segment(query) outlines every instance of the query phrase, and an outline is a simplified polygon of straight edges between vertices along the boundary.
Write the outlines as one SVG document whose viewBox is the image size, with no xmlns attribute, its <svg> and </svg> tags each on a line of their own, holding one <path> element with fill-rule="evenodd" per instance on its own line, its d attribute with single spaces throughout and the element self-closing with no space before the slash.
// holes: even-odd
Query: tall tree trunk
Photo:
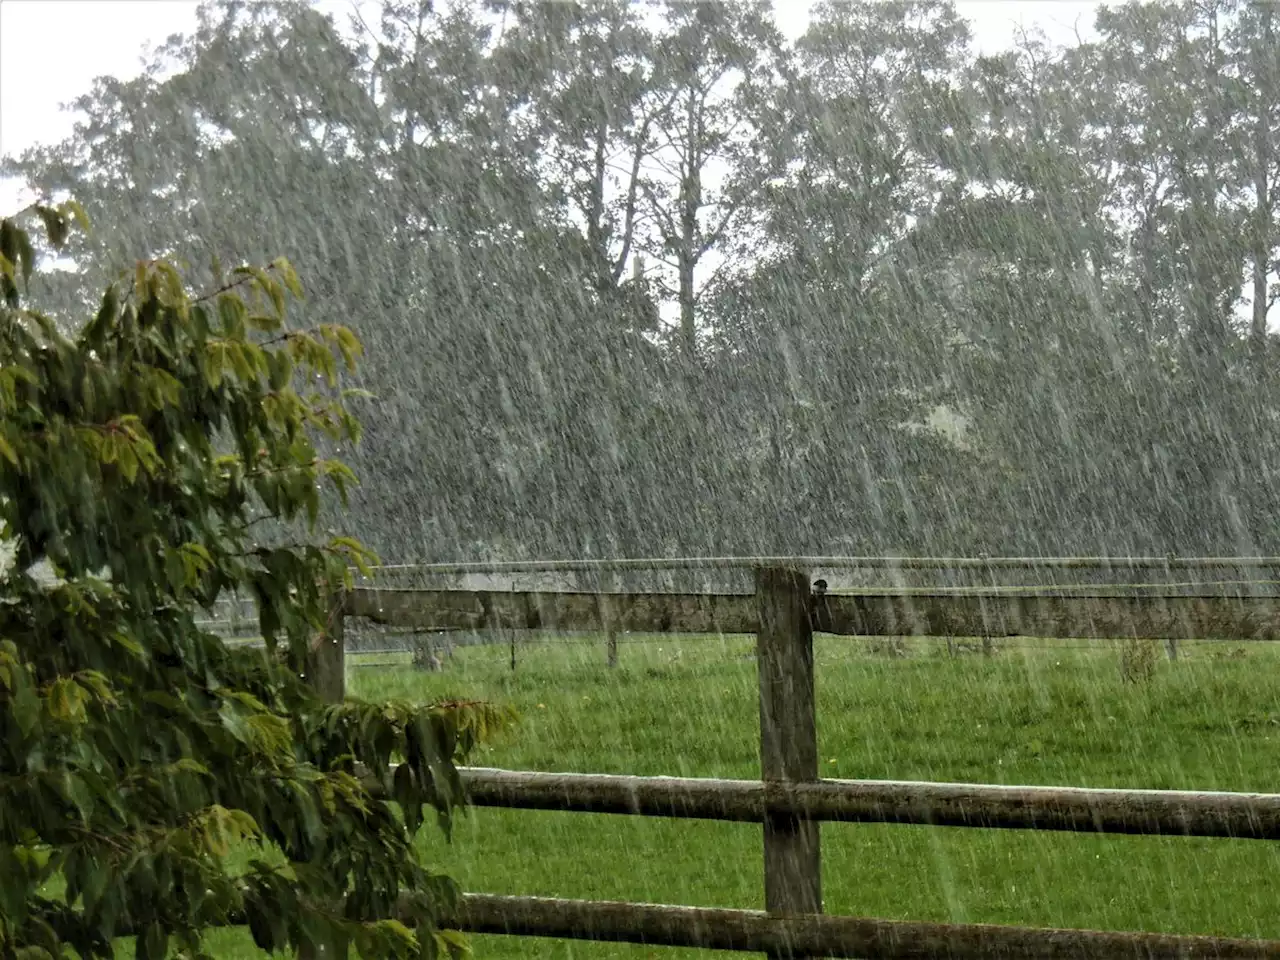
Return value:
<svg viewBox="0 0 1280 960">
<path fill-rule="evenodd" d="M 697 355 L 696 322 L 694 284 L 694 271 L 695 263 L 693 257 L 682 250 L 679 260 L 678 268 L 679 280 L 678 296 L 680 311 L 681 348 L 689 362 L 695 360 Z"/>
<path fill-rule="evenodd" d="M 1273 9 L 1270 2 L 1257 3 L 1260 36 L 1256 47 L 1254 79 L 1256 84 L 1254 181 L 1255 195 L 1254 224 L 1251 255 L 1253 280 L 1253 298 L 1250 337 L 1251 354 L 1255 376 L 1260 378 L 1264 373 L 1269 299 L 1268 280 L 1272 242 L 1272 202 L 1270 177 L 1272 156 L 1271 141 L 1271 115 L 1275 100 L 1274 71 L 1266 66 L 1268 56 L 1272 55 L 1273 45 L 1272 23 Z"/>
<path fill-rule="evenodd" d="M 701 147 L 699 106 L 696 89 L 690 88 L 686 110 L 685 156 L 680 191 L 680 232 L 678 258 L 679 299 L 682 343 L 687 360 L 694 361 L 697 353 L 694 272 L 700 256 L 697 215 L 702 203 L 701 178 L 702 151 Z"/>
<path fill-rule="evenodd" d="M 1203 378 L 1203 387 L 1221 388 L 1226 369 L 1229 334 L 1227 309 L 1223 299 L 1221 253 L 1214 244 L 1203 242 L 1197 233 L 1210 231 L 1219 236 L 1222 225 L 1219 220 L 1221 176 L 1219 158 L 1210 152 L 1201 158 L 1189 149 L 1180 159 L 1177 165 L 1190 201 L 1192 241 L 1186 244 L 1191 283 L 1187 298 L 1190 343 L 1198 375 Z M 1204 86 L 1208 99 L 1204 122 L 1208 131 L 1221 129 L 1224 121 L 1221 98 L 1220 70 L 1222 54 L 1216 10 L 1211 12 L 1208 24 L 1208 59 Z M 1199 158 L 1205 160 L 1205 171 L 1203 175 L 1196 169 Z"/>
<path fill-rule="evenodd" d="M 607 172 L 607 148 L 609 133 L 607 121 L 601 120 L 597 125 L 593 153 L 587 214 L 587 243 L 592 261 L 593 283 L 598 294 L 604 297 L 610 293 L 614 285 L 608 247 L 608 237 L 605 222 L 605 192 Z"/>
</svg>

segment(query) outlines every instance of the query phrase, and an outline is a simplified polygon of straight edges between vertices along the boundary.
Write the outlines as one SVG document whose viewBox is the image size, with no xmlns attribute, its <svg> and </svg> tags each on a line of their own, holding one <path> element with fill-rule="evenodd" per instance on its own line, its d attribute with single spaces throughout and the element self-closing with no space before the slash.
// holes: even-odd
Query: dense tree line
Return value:
<svg viewBox="0 0 1280 960">
<path fill-rule="evenodd" d="M 73 242 L 74 266 L 37 291 L 51 306 L 78 304 L 141 250 L 207 264 L 288 255 L 309 282 L 308 321 L 349 323 L 367 345 L 363 445 L 345 453 L 363 482 L 352 500 L 361 537 L 389 559 L 683 553 L 1277 553 L 1277 349 L 1266 320 L 1275 298 L 1280 164 L 1280 45 L 1272 5 L 1229 0 L 1135 3 L 1099 8 L 1096 39 L 1059 49 L 1029 36 L 1001 55 L 977 56 L 962 12 L 945 0 L 816 4 L 804 36 L 786 43 L 765 0 L 548 3 L 371 0 L 341 24 L 300 3 L 212 0 L 193 35 L 172 40 L 137 81 L 103 80 L 78 103 L 86 118 L 69 140 L 9 160 L 7 171 L 51 196 L 70 191 L 107 230 Z"/>
</svg>

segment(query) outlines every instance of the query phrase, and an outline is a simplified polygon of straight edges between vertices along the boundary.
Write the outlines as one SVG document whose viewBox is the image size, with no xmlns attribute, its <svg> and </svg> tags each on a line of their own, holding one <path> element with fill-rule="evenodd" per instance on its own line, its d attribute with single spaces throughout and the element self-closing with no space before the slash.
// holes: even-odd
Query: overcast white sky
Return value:
<svg viewBox="0 0 1280 960">
<path fill-rule="evenodd" d="M 89 90 L 95 77 L 104 75 L 137 76 L 144 48 L 162 43 L 169 35 L 194 29 L 197 3 L 192 0 L 0 0 L 0 155 L 19 153 L 32 145 L 58 141 L 70 133 L 76 116 L 60 107 Z M 1077 28 L 1083 36 L 1091 36 L 1095 3 L 1090 0 L 960 0 L 957 7 L 973 26 L 977 48 L 989 53 L 1008 46 L 1019 29 L 1040 28 L 1053 43 L 1072 41 Z M 779 24 L 793 38 L 804 31 L 811 0 L 774 0 Z M 27 200 L 13 184 L 0 182 L 0 212 L 9 213 Z M 350 0 L 322 0 L 318 5 L 344 23 Z M 49 62 L 51 55 L 60 58 L 56 66 Z"/>
</svg>

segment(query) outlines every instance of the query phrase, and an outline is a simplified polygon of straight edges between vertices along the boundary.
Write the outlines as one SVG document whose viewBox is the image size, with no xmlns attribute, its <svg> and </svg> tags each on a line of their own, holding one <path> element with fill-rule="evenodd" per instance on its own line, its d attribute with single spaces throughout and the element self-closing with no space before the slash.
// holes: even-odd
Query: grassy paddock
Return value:
<svg viewBox="0 0 1280 960">
<path fill-rule="evenodd" d="M 872 655 L 865 640 L 817 638 L 820 755 L 824 776 L 1095 786 L 1280 791 L 1280 650 L 1264 644 L 1188 644 L 1143 687 L 1121 684 L 1116 643 L 1004 642 L 995 658 L 947 656 L 942 644 L 915 640 L 901 659 Z M 1002 923 L 1280 937 L 1280 846 L 1259 841 L 1125 837 L 883 825 L 826 824 L 823 828 L 825 909 L 830 913 L 924 920 Z M 476 764 L 536 770 L 755 778 L 759 775 L 756 678 L 752 637 L 705 638 L 632 637 L 622 643 L 619 669 L 605 668 L 603 643 L 548 643 L 523 646 L 513 674 L 505 647 L 461 647 L 444 673 L 405 670 L 407 659 L 352 671 L 351 692 L 367 698 L 479 697 L 514 704 L 524 719 L 515 733 L 476 756 Z M 421 839 L 430 857 L 471 891 L 762 908 L 761 829 L 754 825 L 476 808 L 463 819 L 450 845 L 428 828 Z M 491 937 L 473 937 L 477 958 L 583 958 L 712 956 L 711 952 Z M 244 931 L 222 931 L 210 943 L 227 959 L 256 955 Z"/>
</svg>

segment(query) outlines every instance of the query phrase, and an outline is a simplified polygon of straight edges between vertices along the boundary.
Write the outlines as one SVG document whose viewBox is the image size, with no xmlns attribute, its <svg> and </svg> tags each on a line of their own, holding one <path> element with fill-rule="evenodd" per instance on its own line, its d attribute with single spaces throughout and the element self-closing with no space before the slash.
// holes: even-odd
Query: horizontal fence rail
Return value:
<svg viewBox="0 0 1280 960">
<path fill-rule="evenodd" d="M 1053 960 L 1090 960 L 1122 958 L 1149 960 L 1280 960 L 1280 941 L 1217 937 L 1037 928 L 979 924 L 967 925 L 898 921 L 822 915 L 780 916 L 756 911 L 465 893 L 446 923 L 468 932 L 639 943 L 654 945 L 765 953 L 771 956 L 855 957 L 870 960 L 913 960 L 942 957 L 958 960 L 989 960 L 993 958 Z"/>
<path fill-rule="evenodd" d="M 830 594 L 813 598 L 813 629 L 830 634 L 866 636 L 1026 636 L 1058 638 L 1250 639 L 1280 640 L 1280 599 L 1263 597 L 1201 596 L 1030 595 L 999 593 L 925 593 L 913 590 Z M 361 587 L 347 593 L 345 613 L 389 625 L 433 630 L 503 628 L 708 633 L 754 633 L 759 620 L 753 594 L 616 593 L 391 589 Z"/>
<path fill-rule="evenodd" d="M 348 616 L 363 616 L 381 624 L 446 629 L 513 628 L 540 629 L 609 629 L 655 632 L 749 633 L 755 631 L 756 617 L 753 596 L 720 594 L 606 594 L 579 592 L 546 592 L 407 590 L 358 588 L 348 592 L 345 611 Z"/>
<path fill-rule="evenodd" d="M 473 893 L 464 893 L 440 915 L 432 917 L 441 928 L 475 933 L 587 940 L 758 953 L 782 957 L 838 957 L 868 960 L 919 960 L 943 956 L 955 960 L 1029 960 L 1128 960 L 1280 960 L 1280 940 L 974 924 L 950 924 L 817 915 L 781 915 L 748 910 Z M 423 920 L 420 906 L 412 896 L 403 896 L 390 910 L 394 917 L 412 929 Z M 211 926 L 244 926 L 248 918 L 236 910 L 217 919 Z M 139 932 L 126 921 L 118 934 L 135 935 Z"/>
<path fill-rule="evenodd" d="M 513 771 L 473 767 L 460 770 L 470 803 L 478 806 L 755 822 L 781 814 L 807 820 L 1087 832 L 1138 835 L 1169 835 L 1280 840 L 1280 794 L 1111 789 L 875 780 L 825 780 L 794 782 Z"/>
</svg>

